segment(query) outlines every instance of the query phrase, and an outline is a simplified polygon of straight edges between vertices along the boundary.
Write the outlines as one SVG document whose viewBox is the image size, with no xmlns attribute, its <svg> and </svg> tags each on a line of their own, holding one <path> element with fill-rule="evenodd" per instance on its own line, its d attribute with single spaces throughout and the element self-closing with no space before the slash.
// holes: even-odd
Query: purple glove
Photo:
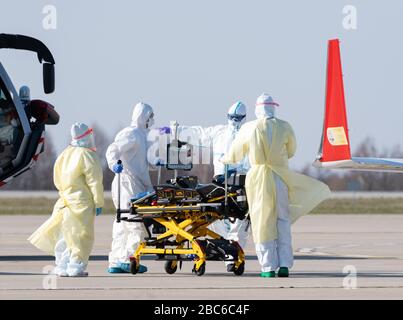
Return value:
<svg viewBox="0 0 403 320">
<path fill-rule="evenodd" d="M 159 133 L 162 134 L 170 134 L 171 132 L 171 128 L 169 127 L 163 127 L 159 128 Z"/>
</svg>

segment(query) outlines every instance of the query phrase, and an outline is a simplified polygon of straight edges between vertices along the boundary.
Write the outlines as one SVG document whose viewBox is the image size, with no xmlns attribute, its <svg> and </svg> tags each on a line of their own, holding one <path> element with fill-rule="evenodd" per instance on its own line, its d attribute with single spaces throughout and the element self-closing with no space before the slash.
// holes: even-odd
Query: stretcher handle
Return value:
<svg viewBox="0 0 403 320">
<path fill-rule="evenodd" d="M 173 128 L 173 135 L 175 140 L 177 144 L 177 148 L 179 148 L 180 142 L 179 144 L 178 135 L 178 131 L 179 123 L 175 120 L 176 121 L 171 121 L 171 128 Z M 178 171 L 176 168 L 174 171 L 174 178 L 176 179 L 178 176 Z M 179 155 L 178 157 L 178 164 L 179 162 Z"/>
<path fill-rule="evenodd" d="M 118 173 L 118 201 L 117 216 L 117 220 L 116 218 L 117 223 L 120 223 L 121 221 L 121 187 L 121 173 Z M 121 165 L 123 161 L 119 160 L 118 159 L 117 164 Z"/>
<path fill-rule="evenodd" d="M 157 185 L 160 185 L 161 183 L 161 166 L 158 166 L 158 172 Z"/>
<path fill-rule="evenodd" d="M 225 185 L 225 208 L 227 208 L 228 202 L 228 164 L 225 164 L 224 167 L 225 173 L 224 171 Z"/>
</svg>

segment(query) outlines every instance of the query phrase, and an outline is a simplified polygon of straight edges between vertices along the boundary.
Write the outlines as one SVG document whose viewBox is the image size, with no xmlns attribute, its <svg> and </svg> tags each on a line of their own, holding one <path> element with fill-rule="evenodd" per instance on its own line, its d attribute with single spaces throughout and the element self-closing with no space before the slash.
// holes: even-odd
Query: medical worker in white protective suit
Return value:
<svg viewBox="0 0 403 320">
<path fill-rule="evenodd" d="M 117 174 L 121 173 L 121 195 L 120 199 L 121 209 L 128 209 L 130 201 L 134 196 L 146 192 L 153 191 L 153 187 L 151 181 L 149 173 L 149 164 L 147 158 L 147 153 L 148 147 L 147 136 L 151 127 L 154 123 L 154 115 L 153 110 L 150 105 L 143 103 L 138 103 L 134 108 L 131 125 L 120 131 L 115 138 L 114 142 L 107 149 L 106 156 L 109 168 Z M 139 222 L 129 222 L 121 221 L 119 224 L 115 219 L 113 227 L 113 236 L 111 251 L 109 255 L 109 273 L 130 273 L 130 256 L 132 256 L 145 235 L 145 229 L 143 224 Z M 118 207 L 118 176 L 116 175 L 112 184 L 112 196 L 115 207 Z M 140 265 L 138 273 L 142 273 L 147 271 L 146 266 Z M 122 165 L 117 164 L 118 160 L 122 160 Z"/>
<path fill-rule="evenodd" d="M 246 107 L 242 102 L 238 101 L 231 106 L 228 111 L 228 124 L 224 125 L 218 125 L 204 128 L 200 126 L 179 126 L 177 129 L 179 140 L 183 141 L 187 141 L 191 144 L 197 146 L 208 147 L 212 146 L 213 150 L 213 154 L 214 176 L 224 175 L 225 171 L 225 165 L 219 160 L 229 149 L 232 143 L 246 119 Z M 243 249 L 246 245 L 248 237 L 248 220 L 242 220 L 236 219 L 235 223 L 230 223 L 229 220 L 218 220 L 210 226 L 210 229 L 228 240 L 236 240 Z M 228 171 L 236 171 L 241 174 L 246 174 L 249 167 L 248 161 L 245 157 L 237 163 L 230 166 Z M 227 268 L 229 272 L 233 271 L 234 264 L 230 262 L 226 262 Z"/>
<path fill-rule="evenodd" d="M 233 143 L 228 154 L 222 158 L 223 163 L 236 163 L 247 155 L 251 166 L 246 178 L 246 189 L 253 236 L 258 258 L 262 268 L 261 277 L 275 277 L 277 269 L 279 277 L 288 277 L 290 269 L 293 265 L 293 256 L 291 230 L 291 224 L 301 216 L 308 213 L 322 201 L 329 197 L 330 193 L 329 188 L 324 184 L 312 178 L 290 171 L 288 167 L 288 159 L 294 156 L 296 149 L 296 140 L 292 127 L 285 121 L 278 119 L 275 112 L 278 106 L 269 95 L 263 94 L 257 99 L 255 112 L 257 120 L 246 123 L 241 129 Z"/>
<path fill-rule="evenodd" d="M 21 86 L 19 91 L 19 95 L 22 105 L 23 103 L 24 109 L 29 104 L 31 100 L 30 93 L 30 88 L 27 86 Z"/>
<path fill-rule="evenodd" d="M 94 242 L 94 218 L 100 214 L 104 205 L 102 168 L 96 152 L 93 131 L 86 125 L 82 123 L 75 123 L 71 129 L 72 142 L 58 157 L 54 166 L 54 183 L 59 192 L 60 198 L 56 203 L 51 217 L 28 239 L 33 245 L 49 254 L 56 256 L 56 266 L 54 273 L 60 276 L 78 277 L 89 275 L 85 271 Z"/>
</svg>

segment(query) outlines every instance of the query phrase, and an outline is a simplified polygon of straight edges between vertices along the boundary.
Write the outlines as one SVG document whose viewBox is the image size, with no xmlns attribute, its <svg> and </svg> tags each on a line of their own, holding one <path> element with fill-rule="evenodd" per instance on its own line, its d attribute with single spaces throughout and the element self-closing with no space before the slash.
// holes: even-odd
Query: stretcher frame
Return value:
<svg viewBox="0 0 403 320">
<path fill-rule="evenodd" d="M 119 210 L 123 213 L 130 213 L 130 217 L 124 217 L 120 216 L 120 220 L 130 222 L 145 222 L 147 219 L 158 223 L 165 227 L 166 231 L 154 238 L 150 237 L 144 241 L 141 242 L 134 254 L 130 258 L 130 270 L 132 274 L 137 274 L 139 270 L 141 257 L 145 255 L 156 255 L 162 257 L 157 260 L 165 260 L 165 271 L 170 274 L 175 273 L 179 264 L 183 261 L 194 261 L 193 273 L 199 276 L 203 275 L 205 272 L 206 263 L 209 259 L 205 248 L 202 241 L 207 237 L 216 240 L 226 241 L 236 249 L 237 253 L 236 257 L 221 260 L 234 262 L 234 267 L 233 271 L 235 275 L 242 275 L 245 267 L 245 255 L 242 249 L 236 241 L 224 240 L 220 235 L 207 228 L 214 222 L 225 217 L 216 211 L 222 204 L 213 202 L 224 200 L 224 196 L 212 199 L 210 199 L 208 203 L 204 203 L 177 205 L 144 206 L 133 203 L 131 210 Z M 226 196 L 236 196 L 236 193 L 230 193 Z M 175 248 L 166 248 L 169 246 Z M 170 241 L 171 238 L 175 239 Z"/>
<path fill-rule="evenodd" d="M 233 271 L 235 275 L 243 275 L 245 267 L 245 254 L 237 241 L 226 240 L 208 228 L 214 222 L 228 217 L 228 197 L 237 197 L 237 193 L 228 193 L 228 166 L 225 164 L 225 195 L 210 199 L 205 203 L 185 200 L 180 204 L 165 204 L 141 205 L 142 201 L 156 193 L 148 195 L 131 203 L 131 208 L 127 210 L 120 210 L 120 172 L 118 176 L 118 196 L 117 221 L 140 222 L 144 224 L 149 237 L 142 241 L 130 259 L 130 272 L 136 275 L 139 271 L 141 257 L 145 255 L 157 255 L 160 260 L 165 260 L 165 270 L 169 275 L 177 272 L 178 262 L 181 268 L 182 261 L 194 261 L 193 273 L 201 277 L 205 272 L 207 260 L 215 260 L 230 261 L 234 263 Z M 166 231 L 156 237 L 152 237 L 150 231 L 145 224 L 146 220 L 162 225 Z M 219 243 L 229 245 L 232 250 L 236 249 L 236 254 L 230 257 L 224 249 L 219 247 Z M 175 132 L 174 136 L 179 147 L 187 144 L 178 141 L 177 128 L 178 124 L 174 121 Z M 181 166 L 170 167 L 168 158 L 167 170 L 175 170 L 175 179 L 177 176 L 177 170 Z M 208 242 L 218 251 L 207 252 Z M 158 173 L 158 186 L 161 176 L 160 167 Z M 190 170 L 187 164 L 182 170 Z M 129 212 L 129 218 L 121 216 Z M 168 144 L 168 154 L 172 144 Z M 218 244 L 215 248 L 214 240 Z M 122 164 L 120 159 L 117 164 Z M 207 245 L 203 246 L 205 241 Z M 211 254 L 213 252 L 217 255 Z"/>
</svg>

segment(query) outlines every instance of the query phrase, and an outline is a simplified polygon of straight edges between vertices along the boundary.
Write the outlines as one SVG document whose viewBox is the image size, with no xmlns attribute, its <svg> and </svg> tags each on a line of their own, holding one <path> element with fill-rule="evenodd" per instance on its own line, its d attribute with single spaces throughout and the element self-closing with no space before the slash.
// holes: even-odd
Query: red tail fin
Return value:
<svg viewBox="0 0 403 320">
<path fill-rule="evenodd" d="M 347 118 L 344 91 L 340 53 L 339 40 L 335 39 L 328 42 L 328 58 L 327 75 L 325 116 L 324 123 L 322 147 L 322 156 L 320 161 L 324 162 L 333 161 L 346 160 L 351 159 L 350 146 L 348 132 Z"/>
</svg>

